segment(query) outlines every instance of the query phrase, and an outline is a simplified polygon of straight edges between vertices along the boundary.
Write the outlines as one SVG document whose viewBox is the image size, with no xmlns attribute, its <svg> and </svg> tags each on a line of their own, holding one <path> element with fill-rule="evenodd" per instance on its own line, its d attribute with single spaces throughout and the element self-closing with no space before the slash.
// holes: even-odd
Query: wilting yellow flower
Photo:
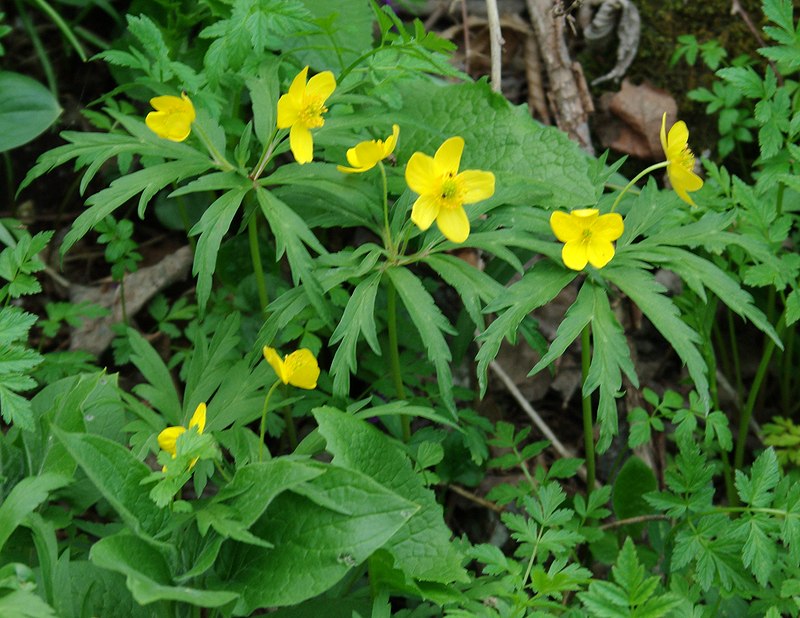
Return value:
<svg viewBox="0 0 800 618">
<path fill-rule="evenodd" d="M 399 135 L 399 126 L 394 124 L 392 128 L 392 134 L 385 140 L 370 140 L 361 142 L 354 147 L 349 149 L 346 154 L 348 162 L 352 167 L 337 165 L 338 170 L 345 173 L 360 173 L 368 171 L 393 152 Z"/>
<path fill-rule="evenodd" d="M 168 95 L 155 97 L 150 100 L 150 104 L 156 111 L 150 112 L 145 119 L 146 124 L 157 136 L 176 142 L 182 142 L 188 137 L 191 131 L 191 125 L 196 116 L 193 104 L 186 94 L 182 93 L 180 97 Z"/>
<path fill-rule="evenodd" d="M 171 426 L 164 429 L 158 436 L 157 440 L 160 448 L 165 451 L 171 454 L 172 458 L 176 458 L 176 444 L 178 437 L 188 430 L 182 426 Z M 206 403 L 200 403 L 197 407 L 189 422 L 189 428 L 197 427 L 198 434 L 202 434 L 204 430 L 206 422 Z M 197 457 L 190 462 L 190 467 L 194 466 L 198 459 Z M 161 469 L 166 472 L 166 465 Z"/>
<path fill-rule="evenodd" d="M 599 215 L 598 209 L 577 209 L 567 213 L 556 211 L 550 216 L 550 225 L 557 239 L 565 243 L 562 249 L 562 260 L 567 267 L 574 270 L 582 270 L 588 262 L 597 268 L 602 268 L 613 258 L 615 251 L 612 242 L 618 239 L 624 231 L 623 219 L 618 213 Z"/>
<path fill-rule="evenodd" d="M 666 128 L 666 111 L 663 116 L 660 134 L 661 143 L 668 162 L 667 169 L 668 177 L 673 188 L 679 197 L 692 206 L 696 205 L 687 192 L 699 190 L 703 185 L 703 181 L 694 171 L 694 155 L 688 145 L 688 129 L 684 121 L 679 121 L 672 125 L 667 135 Z"/>
<path fill-rule="evenodd" d="M 280 380 L 285 384 L 290 384 L 299 388 L 311 390 L 316 388 L 320 370 L 316 359 L 311 351 L 305 348 L 296 351 L 286 356 L 282 359 L 274 348 L 264 346 L 263 351 L 264 357 L 273 369 Z"/>
<path fill-rule="evenodd" d="M 290 128 L 290 147 L 296 161 L 301 164 L 311 162 L 313 158 L 313 139 L 309 129 L 323 127 L 324 121 L 322 114 L 328 111 L 324 104 L 337 86 L 332 72 L 325 71 L 314 76 L 306 82 L 308 67 L 307 65 L 294 79 L 287 93 L 279 98 L 277 110 L 277 127 L 281 129 Z"/>
<path fill-rule="evenodd" d="M 417 152 L 412 155 L 406 167 L 405 176 L 408 186 L 420 195 L 413 205 L 411 219 L 420 229 L 427 230 L 435 220 L 439 229 L 446 238 L 457 243 L 463 242 L 469 237 L 470 223 L 463 206 L 490 198 L 495 192 L 495 177 L 491 172 L 476 170 L 468 170 L 458 173 L 460 161 L 464 146 L 464 140 L 460 137 L 451 137 L 440 146 L 433 157 Z"/>
</svg>

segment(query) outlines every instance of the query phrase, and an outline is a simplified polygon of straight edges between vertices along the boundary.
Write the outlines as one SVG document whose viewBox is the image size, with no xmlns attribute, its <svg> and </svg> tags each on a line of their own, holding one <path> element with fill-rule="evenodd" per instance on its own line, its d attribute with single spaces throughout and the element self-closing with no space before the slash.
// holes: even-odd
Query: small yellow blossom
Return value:
<svg viewBox="0 0 800 618">
<path fill-rule="evenodd" d="M 672 125 L 667 135 L 666 128 L 666 111 L 663 116 L 660 134 L 661 143 L 668 162 L 667 169 L 668 178 L 674 190 L 681 199 L 692 206 L 696 205 L 687 192 L 699 190 L 703 185 L 703 181 L 694 171 L 694 155 L 688 145 L 688 129 L 684 121 L 679 121 Z"/>
<path fill-rule="evenodd" d="M 165 451 L 171 454 L 172 458 L 176 458 L 176 446 L 177 440 L 188 428 L 181 426 L 171 426 L 164 429 L 158 436 L 157 440 L 160 448 Z M 189 422 L 189 428 L 196 427 L 198 434 L 202 434 L 204 430 L 206 422 L 206 403 L 200 403 L 197 407 Z M 194 458 L 190 464 L 190 468 L 194 466 L 199 458 Z M 166 472 L 166 465 L 161 469 Z"/>
<path fill-rule="evenodd" d="M 588 262 L 597 268 L 602 268 L 613 258 L 615 251 L 612 243 L 622 235 L 624 228 L 622 217 L 616 213 L 600 215 L 598 209 L 575 209 L 569 213 L 558 211 L 553 212 L 550 218 L 550 225 L 557 239 L 565 243 L 562 249 L 562 260 L 567 267 L 574 270 L 582 270 Z"/>
<path fill-rule="evenodd" d="M 324 121 L 322 114 L 328 111 L 324 104 L 337 86 L 332 72 L 325 71 L 314 76 L 306 82 L 309 66 L 306 66 L 294 79 L 287 93 L 280 97 L 277 108 L 277 127 L 281 129 L 290 128 L 290 147 L 296 161 L 301 164 L 311 162 L 313 158 L 313 139 L 309 129 L 323 127 Z"/>
<path fill-rule="evenodd" d="M 470 231 L 470 223 L 463 206 L 487 199 L 493 195 L 495 190 L 495 177 L 491 172 L 475 170 L 458 171 L 465 141 L 460 137 L 451 137 L 444 142 L 432 157 L 416 151 L 408 162 L 405 173 L 408 186 L 419 195 L 412 208 L 411 220 L 423 231 L 428 229 L 435 220 L 440 231 L 449 240 L 456 243 L 464 242 L 468 238 Z"/>
<path fill-rule="evenodd" d="M 156 111 L 150 112 L 145 119 L 146 124 L 157 136 L 176 142 L 182 142 L 188 137 L 191 131 L 191 125 L 196 116 L 194 106 L 186 94 L 182 93 L 180 97 L 168 95 L 155 97 L 150 100 L 150 104 Z"/>
<path fill-rule="evenodd" d="M 361 142 L 354 147 L 349 149 L 346 154 L 348 162 L 351 167 L 337 165 L 338 170 L 345 173 L 360 173 L 368 171 L 392 153 L 396 145 L 399 134 L 399 126 L 394 124 L 392 128 L 392 134 L 384 140 L 370 140 Z"/>
<path fill-rule="evenodd" d="M 309 390 L 316 388 L 320 370 L 316 359 L 311 351 L 305 348 L 296 351 L 286 356 L 282 359 L 274 348 L 264 346 L 263 353 L 265 358 L 275 372 L 278 378 L 285 384 L 290 384 L 296 387 Z"/>
</svg>

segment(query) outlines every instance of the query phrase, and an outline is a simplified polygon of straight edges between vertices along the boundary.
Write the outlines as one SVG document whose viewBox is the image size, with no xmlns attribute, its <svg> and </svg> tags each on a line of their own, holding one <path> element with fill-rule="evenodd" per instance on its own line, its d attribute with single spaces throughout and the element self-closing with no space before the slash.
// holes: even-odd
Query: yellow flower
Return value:
<svg viewBox="0 0 800 618">
<path fill-rule="evenodd" d="M 368 171 L 393 152 L 399 135 L 399 126 L 395 124 L 392 127 L 392 134 L 384 140 L 371 140 L 361 142 L 354 147 L 349 149 L 346 154 L 348 162 L 352 167 L 337 165 L 338 170 L 345 173 L 360 173 Z"/>
<path fill-rule="evenodd" d="M 334 91 L 336 84 L 333 74 L 329 71 L 325 71 L 314 76 L 306 82 L 308 67 L 307 65 L 294 79 L 287 93 L 279 98 L 277 110 L 277 127 L 281 129 L 290 128 L 290 148 L 297 162 L 301 164 L 313 161 L 313 141 L 310 129 L 322 127 L 324 123 L 322 116 L 327 110 L 324 104 Z"/>
<path fill-rule="evenodd" d="M 182 142 L 190 135 L 192 121 L 196 118 L 195 110 L 192 103 L 185 93 L 181 93 L 181 97 L 177 97 L 168 95 L 155 97 L 150 100 L 150 104 L 156 111 L 151 112 L 146 116 L 145 123 L 157 136 L 176 142 Z"/>
<path fill-rule="evenodd" d="M 661 143 L 668 162 L 667 169 L 668 177 L 673 188 L 679 197 L 692 206 L 697 206 L 687 192 L 699 190 L 703 185 L 703 181 L 694 171 L 694 155 L 688 145 L 688 129 L 684 121 L 677 121 L 670 129 L 668 136 L 666 130 L 666 111 L 663 116 L 660 134 Z"/>
<path fill-rule="evenodd" d="M 286 356 L 282 359 L 274 348 L 264 346 L 263 351 L 264 357 L 273 369 L 280 380 L 285 384 L 290 384 L 299 388 L 310 390 L 316 388 L 320 370 L 316 359 L 311 351 L 305 348 L 296 351 Z"/>
<path fill-rule="evenodd" d="M 602 268 L 613 258 L 615 251 L 612 243 L 622 235 L 624 228 L 622 217 L 616 213 L 600 215 L 598 209 L 577 209 L 567 213 L 556 211 L 550 216 L 550 225 L 558 240 L 565 243 L 562 249 L 562 260 L 567 267 L 574 270 L 582 270 L 588 262 L 597 268 Z"/>
<path fill-rule="evenodd" d="M 178 437 L 188 430 L 182 426 L 171 426 L 164 429 L 158 436 L 157 440 L 160 448 L 165 451 L 171 454 L 172 458 L 176 458 L 176 445 Z M 202 434 L 204 430 L 206 422 L 206 403 L 200 403 L 197 407 L 189 422 L 189 428 L 197 427 L 198 434 Z M 190 464 L 190 468 L 194 466 L 199 458 L 194 458 Z M 166 472 L 166 465 L 161 469 Z"/>
<path fill-rule="evenodd" d="M 421 230 L 427 230 L 435 220 L 440 231 L 445 237 L 453 242 L 460 243 L 467 239 L 470 231 L 470 223 L 463 206 L 490 198 L 495 192 L 495 176 L 490 172 L 475 170 L 468 170 L 457 173 L 465 141 L 460 137 L 451 137 L 440 146 L 433 157 L 417 152 L 413 154 L 406 167 L 405 176 L 408 186 L 420 196 L 413 205 L 411 219 Z"/>
</svg>

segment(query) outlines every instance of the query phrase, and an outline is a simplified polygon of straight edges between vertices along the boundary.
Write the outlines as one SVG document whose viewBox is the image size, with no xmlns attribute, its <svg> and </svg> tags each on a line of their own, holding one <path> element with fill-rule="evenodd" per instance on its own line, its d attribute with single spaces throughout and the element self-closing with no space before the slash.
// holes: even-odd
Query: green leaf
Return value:
<svg viewBox="0 0 800 618">
<path fill-rule="evenodd" d="M 357 372 L 357 345 L 359 337 L 363 335 L 375 354 L 380 355 L 381 351 L 377 336 L 375 320 L 375 301 L 378 288 L 382 277 L 381 273 L 374 273 L 359 283 L 353 291 L 341 319 L 329 341 L 330 346 L 341 341 L 337 349 L 330 367 L 330 373 L 334 376 L 333 393 L 337 396 L 347 396 L 349 392 L 350 374 Z"/>
<path fill-rule="evenodd" d="M 461 566 L 461 556 L 450 541 L 450 532 L 443 520 L 441 508 L 432 492 L 424 486 L 422 477 L 414 473 L 410 461 L 391 439 L 366 422 L 331 408 L 313 410 L 320 432 L 326 439 L 328 451 L 334 455 L 334 463 L 363 472 L 418 505 L 419 509 L 383 547 L 394 557 L 394 566 L 415 579 L 449 584 L 455 581 L 467 582 L 466 574 Z"/>
<path fill-rule="evenodd" d="M 237 615 L 250 615 L 258 607 L 292 605 L 322 593 L 336 583 L 352 568 L 366 560 L 370 554 L 385 544 L 416 511 L 417 506 L 362 474 L 352 470 L 320 465 L 325 473 L 295 488 L 303 493 L 283 492 L 273 500 L 264 514 L 250 529 L 253 534 L 274 545 L 271 550 L 248 544 L 229 543 L 224 547 L 219 560 L 225 566 L 226 587 L 242 594 L 232 612 Z"/>
<path fill-rule="evenodd" d="M 752 67 L 727 67 L 716 71 L 716 75 L 720 77 L 727 82 L 733 85 L 736 89 L 747 97 L 756 99 L 761 98 L 764 94 L 764 90 L 763 83 L 761 79 Z"/>
<path fill-rule="evenodd" d="M 50 91 L 34 79 L 18 73 L 4 71 L 0 71 L 0 92 L 4 93 L 0 101 L 0 153 L 9 150 L 31 141 L 43 132 L 54 123 L 62 111 L 57 101 Z"/>
<path fill-rule="evenodd" d="M 116 443 L 101 437 L 85 434 L 67 433 L 52 427 L 53 432 L 84 471 L 89 479 L 117 512 L 125 523 L 138 535 L 154 544 L 154 535 L 161 531 L 162 527 L 170 518 L 170 513 L 166 510 L 159 510 L 148 496 L 148 488 L 141 483 L 152 474 L 152 470 L 133 456 L 128 449 Z"/>
<path fill-rule="evenodd" d="M 249 91 L 253 109 L 253 118 L 256 135 L 263 146 L 266 147 L 276 127 L 277 102 L 280 94 L 280 86 L 278 80 L 278 63 L 269 61 L 270 56 L 265 56 L 265 62 L 260 68 L 259 76 L 248 79 L 246 83 Z"/>
<path fill-rule="evenodd" d="M 163 415 L 165 420 L 173 425 L 180 425 L 182 420 L 181 406 L 171 373 L 157 352 L 150 344 L 136 329 L 128 328 L 127 333 L 129 343 L 132 349 L 131 361 L 148 382 L 133 386 L 133 392 L 147 401 L 159 412 Z"/>
<path fill-rule="evenodd" d="M 452 391 L 453 381 L 450 365 L 451 353 L 443 333 L 455 334 L 455 331 L 436 305 L 433 299 L 421 282 L 411 271 L 403 267 L 388 268 L 385 272 L 397 292 L 424 344 L 429 358 L 434 364 L 441 396 L 451 413 L 455 416 L 455 404 Z"/>
<path fill-rule="evenodd" d="M 686 365 L 690 376 L 700 397 L 702 404 L 707 411 L 710 407 L 709 383 L 706 376 L 707 368 L 704 360 L 697 347 L 701 340 L 700 336 L 681 319 L 677 306 L 664 294 L 665 288 L 658 283 L 653 276 L 644 270 L 623 266 L 616 266 L 612 263 L 603 270 L 604 276 L 618 286 L 636 305 L 651 322 L 673 348 L 680 358 Z"/>
<path fill-rule="evenodd" d="M 406 161 L 415 150 L 432 155 L 445 139 L 457 135 L 464 138 L 465 146 L 460 169 L 479 169 L 493 172 L 496 176 L 497 193 L 490 201 L 467 208 L 471 218 L 483 212 L 488 207 L 506 202 L 529 205 L 533 203 L 549 208 L 566 207 L 573 208 L 596 203 L 595 188 L 589 178 L 590 159 L 562 132 L 552 127 L 545 127 L 533 121 L 526 107 L 514 107 L 500 95 L 492 91 L 488 82 L 466 83 L 456 85 L 439 86 L 427 79 L 405 84 L 403 109 L 394 120 L 404 128 L 398 148 L 398 161 Z"/>
<path fill-rule="evenodd" d="M 68 485 L 71 479 L 62 475 L 46 473 L 35 477 L 28 477 L 18 482 L 8 494 L 0 507 L 0 549 L 19 525 L 41 504 L 46 501 L 50 492 Z"/>
<path fill-rule="evenodd" d="M 145 604 L 160 600 L 176 601 L 202 607 L 219 607 L 235 600 L 239 595 L 232 591 L 200 589 L 173 585 L 166 557 L 147 542 L 133 535 L 122 533 L 103 538 L 92 546 L 89 556 L 91 561 L 98 566 L 125 575 L 128 588 L 138 603 Z"/>
<path fill-rule="evenodd" d="M 752 465 L 750 477 L 737 469 L 735 483 L 739 496 L 743 503 L 755 508 L 767 507 L 771 504 L 773 497 L 772 491 L 780 480 L 780 470 L 776 454 L 771 447 L 762 452 Z"/>
<path fill-rule="evenodd" d="M 57 566 L 56 575 L 55 609 L 59 618 L 74 618 L 81 617 L 84 608 L 90 608 L 95 617 L 118 615 L 128 618 L 166 618 L 163 609 L 152 605 L 145 608 L 136 603 L 125 586 L 125 578 L 119 574 L 99 567 L 86 560 L 69 561 L 68 552 L 63 552 Z"/>
<path fill-rule="evenodd" d="M 643 499 L 646 493 L 656 490 L 658 484 L 652 469 L 643 462 L 639 457 L 632 455 L 625 463 L 619 472 L 614 482 L 612 500 L 613 507 L 617 519 L 625 519 L 653 513 L 653 508 Z M 642 525 L 634 529 L 640 530 Z"/>
<path fill-rule="evenodd" d="M 250 187 L 240 187 L 224 193 L 211 204 L 197 223 L 190 230 L 189 235 L 200 235 L 195 252 L 192 273 L 198 277 L 197 288 L 197 298 L 200 309 L 204 311 L 211 293 L 212 278 L 216 269 L 217 257 L 222 239 L 227 232 L 245 196 L 249 191 Z"/>
<path fill-rule="evenodd" d="M 6 346 L 18 342 L 27 342 L 29 329 L 37 322 L 37 316 L 24 311 L 18 307 L 11 306 L 0 308 L 0 346 Z"/>
<path fill-rule="evenodd" d="M 11 592 L 0 597 L 0 615 L 10 618 L 57 618 L 57 616 L 52 608 L 38 596 L 29 590 L 20 589 L 11 591 Z"/>
<path fill-rule="evenodd" d="M 548 261 L 539 261 L 522 278 L 486 307 L 485 312 L 502 312 L 478 338 L 481 347 L 477 354 L 478 364 L 478 375 L 481 394 L 485 394 L 487 384 L 486 377 L 488 366 L 495 358 L 500 348 L 503 338 L 507 337 L 513 342 L 520 324 L 533 310 L 548 303 L 567 285 L 578 275 L 574 272 Z"/>
</svg>

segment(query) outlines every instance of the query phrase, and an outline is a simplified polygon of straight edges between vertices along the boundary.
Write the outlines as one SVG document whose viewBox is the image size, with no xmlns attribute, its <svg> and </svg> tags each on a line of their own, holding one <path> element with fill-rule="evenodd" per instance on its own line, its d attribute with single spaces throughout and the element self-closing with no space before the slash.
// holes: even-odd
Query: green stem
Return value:
<svg viewBox="0 0 800 618">
<path fill-rule="evenodd" d="M 250 251 L 252 263 L 257 285 L 262 314 L 265 312 L 269 304 L 269 300 L 265 282 L 258 240 L 258 225 L 256 213 L 254 211 L 248 222 L 248 234 Z"/>
<path fill-rule="evenodd" d="M 733 477 L 733 472 L 727 451 L 721 450 L 720 452 L 723 469 L 723 474 L 727 499 L 729 504 L 735 504 L 738 500 Z"/>
<path fill-rule="evenodd" d="M 747 401 L 739 417 L 738 435 L 735 452 L 734 461 L 734 465 L 735 469 L 742 469 L 744 461 L 744 451 L 751 418 L 761 387 L 767 372 L 772 355 L 776 346 L 775 341 L 771 338 L 767 338 L 764 347 L 761 359 L 749 391 Z M 780 337 L 783 331 L 784 315 L 779 318 L 777 330 Z"/>
<path fill-rule="evenodd" d="M 191 127 L 211 156 L 215 164 L 224 171 L 233 171 L 235 168 L 214 145 L 199 124 L 195 123 Z"/>
<path fill-rule="evenodd" d="M 47 81 L 49 90 L 56 96 L 58 95 L 58 89 L 56 76 L 45 47 L 38 34 L 35 27 L 20 0 L 16 0 L 15 4 L 17 8 L 17 12 L 22 22 L 24 27 L 27 31 L 42 67 Z"/>
<path fill-rule="evenodd" d="M 179 196 L 177 199 L 178 212 L 187 235 L 187 239 L 194 254 L 196 248 L 196 243 L 194 237 L 189 234 L 191 226 L 187 211 L 185 205 L 183 196 Z"/>
<path fill-rule="evenodd" d="M 262 411 L 260 426 L 259 452 L 258 457 L 260 463 L 263 459 L 263 450 L 265 437 L 266 423 L 266 418 L 268 409 L 268 405 L 272 395 L 276 388 L 281 382 L 280 378 L 274 382 L 265 398 L 264 405 Z"/>
<path fill-rule="evenodd" d="M 381 174 L 383 194 L 383 210 L 384 236 L 385 234 L 384 244 L 390 255 L 395 255 L 395 249 L 391 234 L 388 210 L 388 189 L 386 172 L 382 161 L 378 161 L 378 166 Z"/>
<path fill-rule="evenodd" d="M 395 385 L 396 395 L 399 400 L 405 400 L 406 396 L 402 376 L 400 362 L 397 332 L 397 295 L 396 290 L 389 276 L 387 276 L 387 319 L 392 377 Z M 403 441 L 408 442 L 411 436 L 410 419 L 407 415 L 402 415 L 400 419 L 402 424 Z"/>
<path fill-rule="evenodd" d="M 293 417 L 291 408 L 285 406 L 283 412 L 290 449 L 293 451 L 296 449 L 298 442 L 297 437 L 297 433 Z"/>
<path fill-rule="evenodd" d="M 121 306 L 123 322 L 126 326 L 129 326 L 126 305 L 125 295 L 124 278 L 124 273 L 123 277 L 120 281 L 120 294 Z"/>
<path fill-rule="evenodd" d="M 54 23 L 73 47 L 83 62 L 87 62 L 87 56 L 80 43 L 72 31 L 56 10 L 53 9 L 48 3 L 43 0 L 32 0 L 32 2 L 40 8 Z"/>
<path fill-rule="evenodd" d="M 581 335 L 581 358 L 582 374 L 581 387 L 584 437 L 587 477 L 587 496 L 594 490 L 596 476 L 595 467 L 593 413 L 591 395 L 585 394 L 584 389 L 588 376 L 591 359 L 591 321 L 583 329 Z"/>
<path fill-rule="evenodd" d="M 740 406 L 741 405 L 744 389 L 741 371 L 740 357 L 738 349 L 738 344 L 736 336 L 736 330 L 734 322 L 733 312 L 728 309 L 728 336 L 730 343 L 730 356 L 733 361 L 733 374 L 736 380 L 737 400 Z"/>
<path fill-rule="evenodd" d="M 257 181 L 265 169 L 271 159 L 275 149 L 280 141 L 280 139 L 276 139 L 277 133 L 277 129 L 274 129 L 272 134 L 253 172 L 250 177 L 254 182 Z"/>
<path fill-rule="evenodd" d="M 667 167 L 669 161 L 663 161 L 647 168 L 634 177 L 623 189 L 617 197 L 612 205 L 610 212 L 614 213 L 617 206 L 626 192 L 642 178 L 649 173 L 661 168 Z"/>
</svg>

